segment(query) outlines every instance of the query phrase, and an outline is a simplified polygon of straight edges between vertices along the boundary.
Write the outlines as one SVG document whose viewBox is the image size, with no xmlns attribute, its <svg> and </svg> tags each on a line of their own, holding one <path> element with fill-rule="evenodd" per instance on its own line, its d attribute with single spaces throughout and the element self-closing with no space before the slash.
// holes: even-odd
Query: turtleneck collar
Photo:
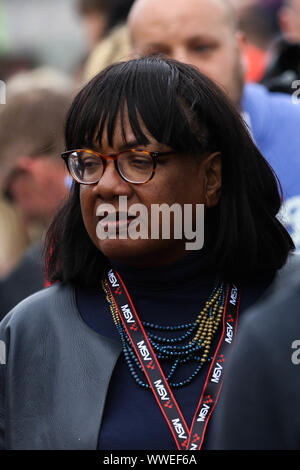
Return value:
<svg viewBox="0 0 300 470">
<path fill-rule="evenodd" d="M 111 266 L 119 273 L 129 287 L 146 287 L 147 289 L 162 290 L 170 288 L 176 288 L 197 283 L 202 279 L 206 281 L 213 277 L 208 261 L 208 256 L 204 249 L 187 253 L 184 257 L 179 260 L 168 265 L 152 268 L 137 268 L 111 260 L 110 261 Z"/>
</svg>

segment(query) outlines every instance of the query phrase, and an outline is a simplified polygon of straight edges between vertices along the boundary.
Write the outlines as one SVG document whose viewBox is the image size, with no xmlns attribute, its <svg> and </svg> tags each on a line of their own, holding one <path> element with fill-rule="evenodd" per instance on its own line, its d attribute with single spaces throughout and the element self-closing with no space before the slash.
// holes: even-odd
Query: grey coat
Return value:
<svg viewBox="0 0 300 470">
<path fill-rule="evenodd" d="M 108 387 L 113 370 L 121 351 L 121 345 L 100 335 L 94 331 L 82 320 L 76 305 L 75 290 L 72 286 L 58 284 L 34 294 L 17 305 L 0 323 L 0 449 L 96 449 Z M 277 276 L 276 290 L 284 285 L 285 272 L 299 268 L 299 257 L 294 255 Z"/>
<path fill-rule="evenodd" d="M 107 390 L 113 370 L 121 350 L 121 345 L 101 336 L 92 330 L 81 318 L 76 305 L 74 288 L 69 285 L 54 285 L 35 294 L 24 300 L 5 317 L 0 325 L 0 449 L 96 449 Z"/>
</svg>

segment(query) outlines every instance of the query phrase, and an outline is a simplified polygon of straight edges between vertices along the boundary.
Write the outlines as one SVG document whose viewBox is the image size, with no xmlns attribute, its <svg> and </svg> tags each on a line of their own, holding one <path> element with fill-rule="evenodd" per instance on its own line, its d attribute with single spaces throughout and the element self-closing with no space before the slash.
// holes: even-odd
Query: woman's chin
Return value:
<svg viewBox="0 0 300 470">
<path fill-rule="evenodd" d="M 149 245 L 149 240 L 144 240 L 140 239 L 136 240 L 126 239 L 121 239 L 117 238 L 113 239 L 98 240 L 97 246 L 103 254 L 108 258 L 116 260 L 127 260 L 146 257 L 154 249 L 151 242 Z"/>
<path fill-rule="evenodd" d="M 154 267 L 166 264 L 175 261 L 186 254 L 183 244 L 178 241 L 164 240 L 159 239 L 155 240 L 147 239 L 149 240 L 139 239 L 135 240 L 129 239 L 124 240 L 120 239 L 107 239 L 105 240 L 99 240 L 97 245 L 101 252 L 108 258 L 114 261 L 134 266 Z"/>
</svg>

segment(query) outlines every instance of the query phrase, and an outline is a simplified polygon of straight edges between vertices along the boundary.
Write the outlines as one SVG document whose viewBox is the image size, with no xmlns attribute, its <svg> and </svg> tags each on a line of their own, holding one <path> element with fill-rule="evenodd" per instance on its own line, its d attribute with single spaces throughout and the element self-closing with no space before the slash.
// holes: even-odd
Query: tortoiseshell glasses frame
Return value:
<svg viewBox="0 0 300 470">
<path fill-rule="evenodd" d="M 129 149 L 113 154 L 106 155 L 96 151 L 88 149 L 77 149 L 64 152 L 61 155 L 65 162 L 68 170 L 72 178 L 79 184 L 90 185 L 98 183 L 104 173 L 106 166 L 107 160 L 113 160 L 117 171 L 121 178 L 130 183 L 137 184 L 144 184 L 151 180 L 155 173 L 157 161 L 158 157 L 176 153 L 172 150 L 163 152 L 153 151 L 148 151 L 138 148 L 136 149 Z M 100 160 L 103 165 L 98 165 Z"/>
</svg>

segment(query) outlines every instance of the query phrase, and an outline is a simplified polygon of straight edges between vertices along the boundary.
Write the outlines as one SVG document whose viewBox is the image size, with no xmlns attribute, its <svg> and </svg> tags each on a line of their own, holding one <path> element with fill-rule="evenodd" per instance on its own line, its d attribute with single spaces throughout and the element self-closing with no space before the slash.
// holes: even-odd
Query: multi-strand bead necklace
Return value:
<svg viewBox="0 0 300 470">
<path fill-rule="evenodd" d="M 190 383 L 200 372 L 204 364 L 212 359 L 210 355 L 212 342 L 216 335 L 223 317 L 226 298 L 227 286 L 224 282 L 217 281 L 209 298 L 204 307 L 193 322 L 170 326 L 153 324 L 149 322 L 141 321 L 150 343 L 157 358 L 160 362 L 167 361 L 171 366 L 166 379 L 169 385 L 173 388 L 180 388 Z M 105 280 L 102 280 L 102 286 L 107 298 L 114 322 L 119 333 L 121 340 L 125 359 L 131 374 L 134 379 L 139 386 L 149 389 L 149 384 L 143 381 L 139 376 L 138 371 L 144 376 L 142 367 L 124 327 L 113 299 L 108 288 Z M 172 379 L 178 367 L 191 362 L 195 362 L 195 367 L 192 373 L 187 377 L 180 381 L 173 381 Z M 176 337 L 170 337 L 160 336 L 158 332 L 163 332 L 167 333 L 178 332 Z"/>
</svg>

